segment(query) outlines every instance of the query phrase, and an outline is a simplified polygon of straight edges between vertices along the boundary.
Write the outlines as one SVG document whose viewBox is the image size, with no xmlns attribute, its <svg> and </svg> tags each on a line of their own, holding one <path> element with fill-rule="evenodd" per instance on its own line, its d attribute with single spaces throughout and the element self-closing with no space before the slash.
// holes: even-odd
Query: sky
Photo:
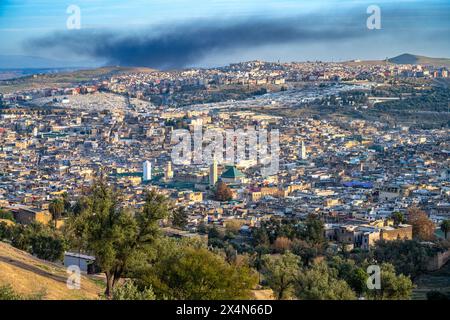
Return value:
<svg viewBox="0 0 450 320">
<path fill-rule="evenodd" d="M 218 66 L 236 62 L 257 59 L 271 61 L 300 61 L 311 60 L 340 61 L 356 59 L 382 59 L 405 53 L 410 53 L 435 57 L 450 57 L 450 0 L 370 0 L 138 0 L 0 0 L 0 60 L 0 65 L 8 64 L 8 56 L 30 56 L 47 58 L 69 63 L 148 66 L 162 69 Z M 371 30 L 366 27 L 368 5 L 377 5 L 381 10 L 381 30 Z M 71 4 L 80 7 L 80 30 L 70 30 L 66 26 L 71 14 L 66 11 Z M 16 65 L 21 59 L 14 59 Z"/>
</svg>

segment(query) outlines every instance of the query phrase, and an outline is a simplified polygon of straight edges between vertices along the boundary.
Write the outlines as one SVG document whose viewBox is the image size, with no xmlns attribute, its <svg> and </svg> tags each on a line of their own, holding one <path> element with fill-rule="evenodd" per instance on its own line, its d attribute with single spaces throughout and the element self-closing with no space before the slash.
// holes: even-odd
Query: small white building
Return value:
<svg viewBox="0 0 450 320">
<path fill-rule="evenodd" d="M 81 271 L 90 274 L 95 273 L 95 257 L 71 252 L 65 252 L 64 257 L 64 266 L 67 267 L 72 266 L 74 265 L 79 267 Z"/>
<path fill-rule="evenodd" d="M 150 181 L 152 178 L 152 166 L 150 162 L 151 161 L 145 161 L 143 164 L 143 181 Z"/>
</svg>

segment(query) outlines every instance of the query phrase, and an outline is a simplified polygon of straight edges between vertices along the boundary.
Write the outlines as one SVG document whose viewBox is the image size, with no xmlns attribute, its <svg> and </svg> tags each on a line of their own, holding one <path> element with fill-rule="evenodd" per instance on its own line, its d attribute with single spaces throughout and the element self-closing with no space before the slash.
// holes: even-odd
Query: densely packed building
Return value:
<svg viewBox="0 0 450 320">
<path fill-rule="evenodd" d="M 329 240 L 365 248 L 378 239 L 412 238 L 409 225 L 392 226 L 388 219 L 393 212 L 406 212 L 407 207 L 420 206 L 437 223 L 450 215 L 449 129 L 421 130 L 361 120 L 306 118 L 276 116 L 264 110 L 268 106 L 290 108 L 357 88 L 366 89 L 393 77 L 448 77 L 445 69 L 434 70 L 418 66 L 383 64 L 345 64 L 316 62 L 281 64 L 254 61 L 236 64 L 221 68 L 148 73 L 124 74 L 96 80 L 75 87 L 37 89 L 5 95 L 1 98 L 6 106 L 0 114 L 0 207 L 16 212 L 24 222 L 35 219 L 45 222 L 50 219 L 44 215 L 51 200 L 65 193 L 76 197 L 83 193 L 96 177 L 104 176 L 122 192 L 124 205 L 140 207 L 145 189 L 154 188 L 170 197 L 175 202 L 188 208 L 189 216 L 188 230 L 196 233 L 200 224 L 226 225 L 228 219 L 242 220 L 242 233 L 246 234 L 263 220 L 278 216 L 300 219 L 310 214 L 320 215 L 326 222 L 326 235 Z M 171 154 L 175 143 L 172 136 L 174 130 L 182 129 L 192 134 L 199 124 L 202 132 L 211 129 L 279 131 L 279 166 L 276 172 L 268 176 L 261 174 L 261 164 L 254 158 L 238 163 L 175 163 Z M 193 97 L 215 86 L 243 86 L 274 85 L 284 88 L 280 91 L 255 96 L 248 99 L 203 103 L 197 103 Z M 232 200 L 222 204 L 214 200 L 214 185 L 220 180 L 231 186 Z M 181 106 L 170 102 L 173 95 L 194 103 Z M 314 83 L 301 90 L 292 85 L 300 81 Z M 157 105 L 150 98 L 154 95 L 162 95 L 167 99 Z M 353 84 L 341 84 L 340 80 L 353 81 Z M 331 81 L 335 83 L 325 86 L 319 84 Z"/>
</svg>

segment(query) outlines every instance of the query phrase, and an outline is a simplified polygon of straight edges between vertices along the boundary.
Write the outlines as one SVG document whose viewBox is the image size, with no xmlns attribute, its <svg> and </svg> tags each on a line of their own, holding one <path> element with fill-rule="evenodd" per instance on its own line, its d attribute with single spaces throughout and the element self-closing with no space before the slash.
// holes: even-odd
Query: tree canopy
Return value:
<svg viewBox="0 0 450 320">
<path fill-rule="evenodd" d="M 250 290 L 254 288 L 257 282 L 256 274 L 245 264 L 227 263 L 223 257 L 212 252 L 203 246 L 188 244 L 186 242 L 169 239 L 165 239 L 158 247 L 156 258 L 140 278 L 143 285 L 152 287 L 158 298 L 189 300 L 250 299 Z"/>
<path fill-rule="evenodd" d="M 298 298 L 304 300 L 352 300 L 356 299 L 356 295 L 345 281 L 338 278 L 337 270 L 328 267 L 325 262 L 320 262 L 301 272 L 296 283 L 296 287 L 295 291 Z"/>
<path fill-rule="evenodd" d="M 106 275 L 107 283 L 105 294 L 110 297 L 115 284 L 130 267 L 129 261 L 135 261 L 137 256 L 144 256 L 158 235 L 158 221 L 168 216 L 170 207 L 167 198 L 152 191 L 146 194 L 145 203 L 141 211 L 131 212 L 121 207 L 119 201 L 120 195 L 109 187 L 102 181 L 98 181 L 92 188 L 89 195 L 82 200 L 83 205 L 78 206 L 82 208 L 78 214 L 73 214 L 68 221 L 66 230 L 71 235 L 72 243 L 80 249 L 95 256 L 97 264 Z"/>
<path fill-rule="evenodd" d="M 434 239 L 434 235 L 435 227 L 433 222 L 429 219 L 427 214 L 423 211 L 417 208 L 410 208 L 408 211 L 409 218 L 408 219 L 409 224 L 411 224 L 413 228 L 413 235 L 416 239 L 424 241 L 430 241 Z"/>
<path fill-rule="evenodd" d="M 299 257 L 287 251 L 285 254 L 277 256 L 269 255 L 265 255 L 263 258 L 263 265 L 262 272 L 268 285 L 274 292 L 277 299 L 288 299 L 293 297 L 294 290 L 294 286 L 300 271 L 299 265 L 300 261 Z"/>
<path fill-rule="evenodd" d="M 386 300 L 409 300 L 411 296 L 414 286 L 410 278 L 402 274 L 397 276 L 393 265 L 388 263 L 383 263 L 381 266 L 381 288 L 367 291 L 367 295 L 369 299 Z"/>
<path fill-rule="evenodd" d="M 232 192 L 230 188 L 227 184 L 222 181 L 219 181 L 217 184 L 215 192 L 215 199 L 218 201 L 230 201 L 232 198 Z"/>
</svg>

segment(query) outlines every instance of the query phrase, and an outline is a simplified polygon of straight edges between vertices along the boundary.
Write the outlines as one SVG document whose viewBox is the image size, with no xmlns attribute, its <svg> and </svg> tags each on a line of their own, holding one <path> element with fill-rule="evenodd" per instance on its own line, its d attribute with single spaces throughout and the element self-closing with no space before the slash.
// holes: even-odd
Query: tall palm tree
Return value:
<svg viewBox="0 0 450 320">
<path fill-rule="evenodd" d="M 52 221 L 53 219 L 55 228 L 57 227 L 57 221 L 62 215 L 64 211 L 64 201 L 61 199 L 54 199 L 49 205 L 49 210 L 52 216 Z"/>
</svg>

